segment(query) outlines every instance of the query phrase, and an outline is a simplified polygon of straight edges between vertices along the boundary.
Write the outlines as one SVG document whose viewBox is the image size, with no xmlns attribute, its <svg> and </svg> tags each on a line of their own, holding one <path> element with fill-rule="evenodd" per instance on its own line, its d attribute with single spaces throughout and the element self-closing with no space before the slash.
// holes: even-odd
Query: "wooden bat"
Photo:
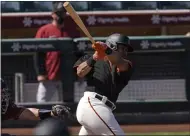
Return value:
<svg viewBox="0 0 190 136">
<path fill-rule="evenodd" d="M 89 32 L 81 19 L 72 6 L 69 2 L 65 2 L 63 5 L 64 7 L 75 22 L 85 34 L 90 40 L 94 45 L 95 42 L 93 38 Z"/>
</svg>

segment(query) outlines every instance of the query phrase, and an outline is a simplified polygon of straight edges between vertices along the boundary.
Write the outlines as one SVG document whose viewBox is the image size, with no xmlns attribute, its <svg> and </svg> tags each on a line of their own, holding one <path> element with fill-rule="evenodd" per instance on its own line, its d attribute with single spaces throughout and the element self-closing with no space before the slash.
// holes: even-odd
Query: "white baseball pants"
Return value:
<svg viewBox="0 0 190 136">
<path fill-rule="evenodd" d="M 84 92 L 84 95 L 79 102 L 76 114 L 78 122 L 82 125 L 79 135 L 126 135 L 116 120 L 112 112 L 112 110 L 101 101 L 95 98 L 95 94 L 97 93 L 91 92 Z"/>
<path fill-rule="evenodd" d="M 37 94 L 36 97 L 38 103 L 41 103 L 51 101 L 61 101 L 62 99 L 62 94 L 63 96 L 62 90 L 63 92 L 62 88 L 62 84 L 61 81 L 55 81 L 47 80 L 39 83 Z M 53 98 L 54 96 L 54 100 L 52 100 Z M 56 98 L 58 99 L 55 99 Z"/>
</svg>

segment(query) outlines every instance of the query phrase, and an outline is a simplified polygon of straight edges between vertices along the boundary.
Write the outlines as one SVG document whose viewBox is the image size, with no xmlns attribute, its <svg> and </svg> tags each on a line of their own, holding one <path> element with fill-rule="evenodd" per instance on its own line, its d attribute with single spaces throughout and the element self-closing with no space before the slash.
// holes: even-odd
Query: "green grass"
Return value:
<svg viewBox="0 0 190 136">
<path fill-rule="evenodd" d="M 127 133 L 127 136 L 190 136 L 190 132 L 155 132 L 153 133 Z"/>
</svg>

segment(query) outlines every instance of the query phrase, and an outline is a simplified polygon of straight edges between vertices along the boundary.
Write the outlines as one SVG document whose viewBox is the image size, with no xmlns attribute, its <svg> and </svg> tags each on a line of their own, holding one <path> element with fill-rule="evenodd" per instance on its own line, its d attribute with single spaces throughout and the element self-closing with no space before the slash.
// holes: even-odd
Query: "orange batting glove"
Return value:
<svg viewBox="0 0 190 136">
<path fill-rule="evenodd" d="M 105 43 L 101 42 L 97 42 L 94 44 L 92 44 L 92 48 L 96 51 L 95 52 L 93 56 L 94 59 L 97 60 L 103 60 L 105 57 L 106 56 L 105 51 L 107 49 L 107 45 Z"/>
</svg>

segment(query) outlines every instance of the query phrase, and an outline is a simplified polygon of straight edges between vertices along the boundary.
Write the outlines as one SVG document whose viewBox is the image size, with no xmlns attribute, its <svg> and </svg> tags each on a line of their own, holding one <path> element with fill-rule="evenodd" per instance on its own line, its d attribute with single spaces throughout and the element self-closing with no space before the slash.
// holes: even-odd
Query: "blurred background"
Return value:
<svg viewBox="0 0 190 136">
<path fill-rule="evenodd" d="M 189 9 L 190 7 L 190 5 L 188 1 L 187 2 L 183 1 L 180 2 L 180 1 L 155 1 L 150 2 L 148 1 L 141 1 L 143 2 L 137 1 L 91 1 L 81 1 L 83 2 L 77 1 L 71 1 L 71 3 L 77 12 L 78 11 L 116 11 L 121 10 L 119 11 L 130 10 L 157 10 L 180 9 Z M 3 13 L 12 12 L 47 12 L 52 10 L 52 3 L 51 1 L 45 2 L 47 1 L 27 1 L 29 2 L 20 1 L 16 2 L 2 1 L 2 11 Z"/>
<path fill-rule="evenodd" d="M 97 2 L 84 2 L 75 2 L 71 2 L 76 11 L 78 11 L 82 18 L 85 23 L 89 24 L 88 27 L 93 36 L 105 36 L 116 31 L 121 32 L 127 35 L 135 36 L 152 35 L 182 35 L 186 33 L 189 29 L 189 15 L 187 14 L 190 7 L 189 2 L 183 2 L 162 1 L 158 2 L 154 1 L 153 2 L 145 1 L 147 2 L 135 1 L 126 1 L 118 2 L 120 1 L 107 2 L 103 1 Z M 3 18 L 2 25 L 2 38 L 29 38 L 34 36 L 38 28 L 45 23 L 49 22 L 51 18 L 47 12 L 52 12 L 52 2 L 39 2 L 35 1 L 21 2 L 5 2 L 5 1 L 1 2 L 2 20 Z M 151 18 L 158 10 L 164 14 L 168 16 L 168 12 L 171 18 L 165 18 L 158 24 L 152 24 Z M 97 13 L 98 20 L 95 24 L 91 22 L 93 18 L 89 18 L 89 15 Z M 181 12 L 182 17 L 186 17 L 181 19 L 182 21 L 176 22 L 174 16 L 173 16 L 176 12 L 179 15 Z M 117 18 L 113 23 L 108 22 L 113 18 L 116 12 L 117 14 Z M 105 20 L 102 20 L 101 16 L 106 16 Z M 80 36 L 85 36 L 80 30 Z M 73 23 L 73 21 L 66 22 L 66 24 Z M 109 23 L 103 23 L 102 21 L 107 22 Z M 155 22 L 155 15 L 153 19 Z M 104 31 L 101 30 L 103 26 Z M 14 25 L 12 24 L 12 20 L 14 23 Z M 16 19 L 13 21 L 12 18 Z M 100 18 L 98 15 L 101 15 Z M 160 18 L 158 17 L 156 19 Z"/>
<path fill-rule="evenodd" d="M 117 108 L 115 112 L 116 118 L 126 132 L 133 134 L 146 133 L 163 135 L 170 131 L 180 135 L 189 134 L 190 126 L 189 105 L 190 95 L 190 47 L 189 49 L 190 39 L 189 35 L 190 29 L 190 2 L 186 1 L 117 1 L 71 1 L 72 5 L 79 15 L 95 40 L 104 41 L 109 34 L 116 33 L 121 33 L 130 36 L 131 40 L 131 45 L 136 49 L 134 53 L 129 54 L 129 58 L 134 63 L 135 69 L 134 75 L 119 97 Z M 70 106 L 75 113 L 77 103 L 83 95 L 85 85 L 85 81 L 78 79 L 74 74 L 72 68 L 73 63 L 80 57 L 80 53 L 83 52 L 91 54 L 92 52 L 90 41 L 86 38 L 84 34 L 68 15 L 64 20 L 64 26 L 63 31 L 69 34 L 60 39 L 34 39 L 39 28 L 44 25 L 51 23 L 52 19 L 51 14 L 53 7 L 51 1 L 17 1 L 13 2 L 9 1 L 1 1 L 1 52 L 1 76 L 8 84 L 16 104 L 28 107 L 34 107 L 50 109 L 53 104 L 60 104 L 64 103 Z M 37 52 L 42 51 L 46 52 L 55 51 L 61 51 L 61 76 L 62 88 L 60 92 L 61 100 L 57 94 L 50 100 L 45 103 L 39 103 L 35 100 L 38 87 L 37 75 L 34 64 Z M 2 125 L 3 131 L 8 132 L 25 135 L 31 132 L 31 130 L 36 124 L 36 122 L 20 122 L 6 122 Z M 78 133 L 79 124 L 71 121 L 70 126 L 74 134 Z M 51 46 L 44 47 L 49 43 Z M 78 52 L 73 54 L 73 51 Z"/>
</svg>

